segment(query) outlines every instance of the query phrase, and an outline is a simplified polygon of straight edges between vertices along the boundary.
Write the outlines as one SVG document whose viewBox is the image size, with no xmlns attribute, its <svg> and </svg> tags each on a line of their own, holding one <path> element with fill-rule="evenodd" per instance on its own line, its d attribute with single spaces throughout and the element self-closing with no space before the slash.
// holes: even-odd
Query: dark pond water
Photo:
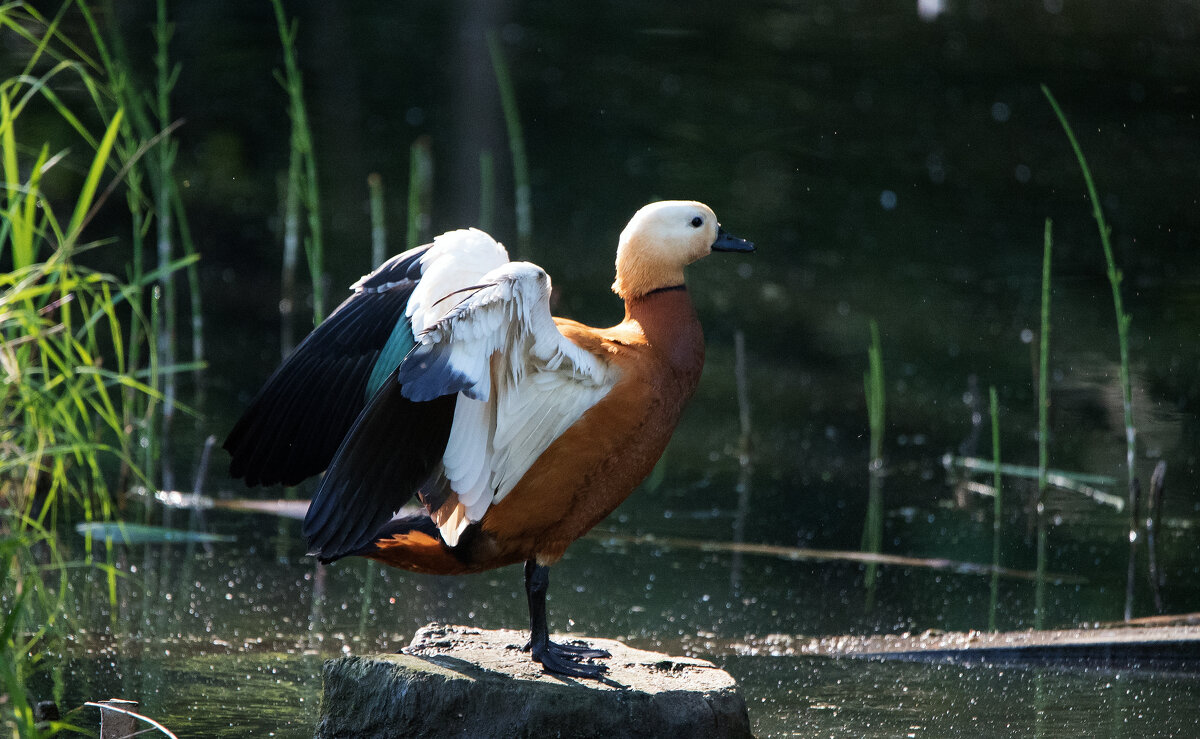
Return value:
<svg viewBox="0 0 1200 739">
<path fill-rule="evenodd" d="M 880 325 L 887 395 L 884 552 L 990 563 L 992 500 L 959 490 L 941 466 L 945 453 L 990 457 L 986 391 L 999 390 L 1004 459 L 1037 463 L 1034 375 L 1044 219 L 1054 220 L 1050 466 L 1126 479 L 1114 313 L 1102 253 L 1078 166 L 1039 85 L 1049 85 L 1070 117 L 1095 176 L 1133 320 L 1130 346 L 1138 473 L 1145 487 L 1157 460 L 1169 463 L 1160 550 L 1168 612 L 1200 611 L 1200 490 L 1196 487 L 1200 425 L 1200 185 L 1200 8 L 1194 3 L 946 2 L 943 14 L 923 19 L 917 9 L 939 3 L 548 3 L 294 3 L 320 170 L 332 294 L 370 268 L 366 174 L 383 175 L 394 251 L 402 241 L 411 142 L 428 135 L 435 166 L 431 232 L 474 224 L 479 217 L 480 151 L 493 153 L 497 175 L 496 237 L 516 244 L 509 147 L 482 31 L 496 28 L 513 74 L 531 167 L 534 238 L 528 254 L 556 280 L 560 313 L 593 323 L 617 322 L 621 309 L 609 289 L 616 236 L 633 210 L 654 198 L 695 198 L 711 203 L 729 230 L 759 243 L 753 259 L 708 259 L 689 275 L 710 345 L 704 381 L 656 477 L 554 568 L 550 612 L 555 627 L 712 656 L 741 680 L 759 736 L 1195 736 L 1197 679 L 1143 672 L 933 667 L 739 655 L 730 645 L 772 633 L 819 635 L 987 627 L 989 579 L 912 567 L 883 567 L 869 610 L 861 566 L 628 542 L 631 534 L 729 542 L 739 521 L 746 542 L 845 550 L 859 548 L 867 502 L 867 419 L 862 387 L 870 318 Z M 527 618 L 517 569 L 446 581 L 341 562 L 319 575 L 289 521 L 211 514 L 208 527 L 238 538 L 211 551 L 135 546 L 124 553 L 121 609 L 114 623 L 85 582 L 76 585 L 85 629 L 71 647 L 68 693 L 80 701 L 118 692 L 184 735 L 306 735 L 313 726 L 323 657 L 401 646 L 429 619 L 517 628 Z M 281 62 L 269 4 L 215 2 L 179 5 L 173 53 L 182 66 L 176 102 L 186 200 L 200 251 L 210 344 L 206 415 L 192 441 L 177 440 L 179 469 L 190 468 L 205 434 L 223 435 L 278 359 L 278 185 L 287 162 L 286 99 L 271 73 Z M 1083 580 L 1047 587 L 1047 627 L 1121 618 L 1128 550 L 1125 514 L 1069 492 L 1051 492 L 1048 570 Z M 1003 519 L 1002 564 L 1027 571 L 1035 566 L 1031 485 L 1008 479 Z M 733 336 L 744 333 L 753 448 L 748 494 L 740 497 Z M 1002 580 L 997 626 L 1027 628 L 1035 619 L 1032 581 Z M 152 9 L 120 5 L 134 55 L 147 46 Z M 1134 614 L 1154 613 L 1141 551 Z M 223 460 L 208 485 L 228 496 L 264 495 L 222 477 Z"/>
</svg>

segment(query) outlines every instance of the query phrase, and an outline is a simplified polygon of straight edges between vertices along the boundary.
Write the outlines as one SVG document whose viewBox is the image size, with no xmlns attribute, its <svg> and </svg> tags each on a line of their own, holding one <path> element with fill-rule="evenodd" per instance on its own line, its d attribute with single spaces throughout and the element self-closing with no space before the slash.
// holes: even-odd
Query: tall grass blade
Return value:
<svg viewBox="0 0 1200 739">
<path fill-rule="evenodd" d="M 276 75 L 289 97 L 289 115 L 292 126 L 290 141 L 293 159 L 289 171 L 289 187 L 295 186 L 306 216 L 307 234 L 303 240 L 306 252 L 312 288 L 313 310 L 313 324 L 319 324 L 325 316 L 323 274 L 323 244 L 316 162 L 313 142 L 303 95 L 303 82 L 296 55 L 297 22 L 288 23 L 281 0 L 272 0 L 284 58 L 284 72 Z"/>
<path fill-rule="evenodd" d="M 745 527 L 749 512 L 752 484 L 752 429 L 744 332 L 739 328 L 734 334 L 736 395 L 738 410 L 740 435 L 739 433 L 738 454 L 739 472 L 736 487 L 738 501 L 733 523 L 733 542 L 742 543 L 745 539 Z M 735 550 L 731 559 L 731 590 L 736 594 L 741 593 L 742 579 L 742 554 Z"/>
<path fill-rule="evenodd" d="M 486 40 L 493 69 L 496 77 L 503 110 L 513 166 L 515 185 L 515 210 L 518 239 L 518 249 L 514 255 L 514 259 L 530 259 L 533 227 L 530 176 L 522 125 L 520 119 L 514 86 L 497 34 L 492 29 L 486 33 Z"/>
<path fill-rule="evenodd" d="M 1138 535 L 1138 523 L 1134 501 L 1136 481 L 1136 429 L 1134 425 L 1132 406 L 1132 392 L 1129 359 L 1129 332 L 1132 316 L 1124 311 L 1120 286 L 1123 275 L 1116 266 L 1110 239 L 1112 230 L 1106 223 L 1090 169 L 1066 116 L 1048 87 L 1042 84 L 1042 90 L 1058 119 L 1067 137 L 1078 162 L 1092 207 L 1093 216 L 1097 224 L 1112 294 L 1117 327 L 1120 356 L 1120 381 L 1122 393 L 1126 444 L 1126 463 L 1128 479 L 1129 503 L 1127 507 L 1129 515 L 1128 536 L 1129 541 L 1130 573 L 1135 571 L 1133 563 L 1136 559 Z M 1127 621 L 1133 616 L 1133 589 L 1130 585 L 1123 613 Z"/>
<path fill-rule="evenodd" d="M 419 136 L 410 147 L 410 170 L 409 175 L 406 231 L 406 249 L 412 249 L 429 240 L 430 214 L 432 204 L 433 162 L 431 141 L 428 136 Z"/>
<path fill-rule="evenodd" d="M 89 213 L 104 169 L 108 161 L 118 134 L 125 111 L 119 107 L 113 115 L 104 135 L 100 142 L 77 200 L 73 214 L 66 230 L 67 240 L 72 243 L 76 241 Z"/>
<path fill-rule="evenodd" d="M 160 137 L 139 138 L 133 128 L 141 109 L 122 102 L 130 88 L 117 81 L 112 58 L 86 3 L 63 3 L 51 22 L 23 2 L 0 5 L 0 31 L 14 32 L 36 45 L 24 71 L 0 83 L 0 162 L 6 187 L 0 243 L 12 245 L 14 270 L 0 275 L 0 420 L 0 497 L 0 562 L 0 599 L 6 606 L 0 655 L 0 674 L 6 698 L 0 702 L 4 722 L 19 714 L 28 718 L 24 680 L 38 670 L 56 670 L 68 594 L 65 563 L 58 552 L 59 528 L 77 522 L 102 523 L 112 516 L 124 487 L 111 485 L 113 471 L 148 486 L 145 468 L 134 456 L 138 430 L 152 429 L 156 404 L 162 397 L 156 378 L 171 370 L 159 362 L 143 305 L 143 291 L 153 280 L 177 270 L 184 260 L 167 260 L 149 280 L 140 267 L 140 234 L 148 232 L 140 183 L 155 167 L 140 161 Z M 125 282 L 80 266 L 78 256 L 116 239 L 81 244 L 81 234 L 118 185 L 124 185 L 134 227 L 134 271 Z M 91 159 L 81 184 L 71 191 L 50 180 L 67 147 L 57 140 L 42 141 L 24 163 L 16 128 L 28 103 L 36 97 L 68 125 L 37 128 L 32 135 L 74 134 L 85 143 Z M 64 36 L 58 25 L 66 9 L 77 5 L 104 65 L 97 65 Z M 89 565 L 104 573 L 110 606 L 116 604 L 116 573 L 114 549 L 106 546 L 100 560 L 88 540 Z M 43 181 L 68 217 L 60 221 L 54 203 L 42 198 Z M 30 74 L 38 57 L 55 63 L 38 78 Z M 102 191 L 105 169 L 117 171 Z M 31 163 L 27 182 L 21 183 L 20 170 Z M 51 85 L 71 89 L 70 96 L 60 96 Z M 87 130 L 98 121 L 101 136 Z M 138 359 L 144 348 L 149 367 Z M 50 731 L 67 726 L 50 723 Z"/>
<path fill-rule="evenodd" d="M 196 368 L 192 373 L 197 393 L 196 405 L 203 405 L 204 376 L 201 370 L 206 366 L 204 319 L 202 293 L 199 276 L 199 254 L 195 248 L 179 189 L 173 182 L 170 188 L 171 206 L 185 257 L 190 260 L 187 264 L 187 273 L 191 315 L 192 361 Z"/>
<path fill-rule="evenodd" d="M 386 242 L 387 238 L 382 177 L 377 173 L 370 173 L 367 178 L 370 209 L 372 256 L 371 260 L 372 268 L 376 268 L 382 264 L 386 257 L 387 251 Z"/>
<path fill-rule="evenodd" d="M 290 154 L 288 171 L 283 186 L 283 224 L 281 278 L 281 295 L 279 303 L 280 323 L 280 342 L 281 358 L 286 359 L 291 353 L 295 345 L 295 329 L 294 320 L 297 304 L 296 281 L 296 271 L 301 239 L 299 186 L 300 174 L 300 155 L 294 147 Z"/>
<path fill-rule="evenodd" d="M 1048 423 L 1049 399 L 1049 373 L 1048 366 L 1050 331 L 1052 226 L 1050 219 L 1046 219 L 1044 229 L 1044 242 L 1042 280 L 1038 392 L 1038 447 L 1039 451 L 1037 501 L 1036 507 L 1037 525 L 1037 571 L 1039 575 L 1035 589 L 1035 628 L 1043 628 L 1045 620 L 1045 578 L 1048 550 L 1047 515 L 1046 506 L 1049 428 Z"/>
<path fill-rule="evenodd" d="M 878 324 L 872 319 L 869 324 L 871 342 L 868 349 L 868 370 L 864 375 L 864 389 L 866 400 L 870 433 L 870 455 L 868 467 L 869 477 L 868 502 L 861 547 L 864 552 L 877 554 L 881 551 L 883 522 L 882 479 L 883 468 L 882 443 L 885 405 L 882 356 Z M 877 565 L 873 560 L 866 564 L 864 583 L 866 590 L 866 607 L 869 612 L 873 607 L 876 587 Z"/>
<path fill-rule="evenodd" d="M 1162 591 L 1163 585 L 1163 576 L 1158 563 L 1158 540 L 1157 533 L 1160 526 L 1163 498 L 1165 490 L 1165 477 L 1167 466 L 1166 460 L 1158 460 L 1151 477 L 1150 492 L 1146 520 L 1147 564 L 1147 572 L 1151 587 L 1156 613 L 1161 614 L 1166 612 Z"/>
<path fill-rule="evenodd" d="M 1002 515 L 1002 488 L 1000 426 L 999 421 L 999 404 L 996 388 L 993 384 L 989 390 L 993 459 L 994 463 L 993 474 L 993 487 L 994 491 L 992 531 L 993 535 L 992 548 L 992 562 L 993 572 L 990 590 L 989 617 L 988 630 L 997 631 L 997 612 L 999 597 L 999 574 L 1001 545 Z"/>
</svg>

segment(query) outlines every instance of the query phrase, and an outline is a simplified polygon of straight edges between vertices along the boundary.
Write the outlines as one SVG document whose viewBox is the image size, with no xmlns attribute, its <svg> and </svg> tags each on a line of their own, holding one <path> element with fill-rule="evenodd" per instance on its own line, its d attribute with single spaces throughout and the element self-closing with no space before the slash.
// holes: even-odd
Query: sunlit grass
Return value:
<svg viewBox="0 0 1200 739">
<path fill-rule="evenodd" d="M 111 59 L 98 63 L 62 34 L 60 26 L 67 9 L 78 7 L 92 32 L 91 47 L 105 48 L 86 6 L 67 3 L 51 18 L 20 2 L 0 6 L 0 32 L 30 46 L 26 68 L 0 83 L 0 263 L 11 268 L 0 275 L 0 534 L 0 598 L 5 614 L 0 639 L 0 674 L 8 698 L 0 708 L 0 721 L 18 736 L 42 736 L 67 727 L 66 723 L 38 723 L 23 685 L 34 672 L 56 668 L 59 642 L 67 619 L 64 540 L 70 521 L 109 521 L 129 485 L 154 487 L 140 439 L 149 434 L 165 403 L 162 379 L 184 368 L 159 354 L 153 317 L 143 309 L 148 291 L 196 261 L 195 254 L 179 259 L 168 253 L 155 269 L 143 270 L 139 261 L 123 280 L 80 263 L 93 250 L 118 248 L 116 239 L 90 240 L 85 235 L 99 209 L 115 205 L 109 196 L 124 187 L 136 235 L 168 214 L 170 196 L 160 201 L 159 210 L 147 207 L 139 185 L 152 162 L 146 152 L 167 140 L 165 134 L 140 138 L 113 82 Z M 116 602 L 116 571 L 112 546 L 103 545 L 103 561 L 90 564 L 102 574 L 110 604 Z M 43 121 L 26 114 L 34 108 L 57 115 L 71 136 L 48 133 Z"/>
</svg>

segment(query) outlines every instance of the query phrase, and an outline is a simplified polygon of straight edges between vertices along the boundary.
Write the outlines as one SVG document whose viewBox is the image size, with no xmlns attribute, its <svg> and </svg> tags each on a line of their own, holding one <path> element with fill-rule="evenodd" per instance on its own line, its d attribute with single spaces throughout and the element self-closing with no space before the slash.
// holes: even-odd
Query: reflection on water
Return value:
<svg viewBox="0 0 1200 739">
<path fill-rule="evenodd" d="M 758 715 L 756 727 L 759 736 L 886 737 L 958 736 L 1017 737 L 1046 736 L 1132 736 L 1165 737 L 1194 736 L 1200 728 L 1200 717 L 1184 708 L 1200 697 L 1200 681 L 1194 677 L 1172 678 L 1106 671 L 1059 671 L 1039 669 L 1015 669 L 781 658 L 753 662 L 746 658 L 732 658 L 724 666 L 739 679 L 750 700 L 751 715 Z"/>
<path fill-rule="evenodd" d="M 712 203 L 726 224 L 760 244 L 753 262 L 702 264 L 689 276 L 710 344 L 705 377 L 653 485 L 635 495 L 603 526 L 621 534 L 857 549 L 867 505 L 867 425 L 862 383 L 870 318 L 879 321 L 887 385 L 883 552 L 990 563 L 991 500 L 955 496 L 940 462 L 945 452 L 987 457 L 991 446 L 978 428 L 979 388 L 999 388 L 1006 462 L 1035 461 L 1033 377 L 1043 219 L 1055 219 L 1051 466 L 1124 479 L 1113 307 L 1078 169 L 1037 85 L 1051 86 L 1079 132 L 1111 224 L 1133 326 L 1134 405 L 1143 478 L 1160 458 L 1169 462 L 1160 557 L 1167 611 L 1200 610 L 1196 537 L 1200 435 L 1200 273 L 1195 161 L 1200 161 L 1195 95 L 1200 76 L 1199 14 L 1191 3 L 973 2 L 797 4 L 758 2 L 677 10 L 648 3 L 620 3 L 612 11 L 545 1 L 472 8 L 465 22 L 445 3 L 296 3 L 328 224 L 329 280 L 335 292 L 370 267 L 366 175 L 382 174 L 393 233 L 404 216 L 410 143 L 426 135 L 435 166 L 432 232 L 477 221 L 480 154 L 493 154 L 498 179 L 495 233 L 516 242 L 504 122 L 487 70 L 481 28 L 498 26 L 513 72 L 532 170 L 535 229 L 531 256 L 553 275 L 561 313 L 596 324 L 620 319 L 608 287 L 617 232 L 635 208 L 657 197 L 697 197 Z M 76 584 L 81 627 L 70 647 L 68 692 L 77 700 L 124 696 L 183 734 L 310 734 L 322 659 L 343 651 L 394 650 L 431 619 L 510 628 L 526 622 L 518 569 L 444 581 L 344 561 L 324 570 L 305 558 L 293 526 L 260 518 L 211 513 L 210 527 L 239 541 L 203 550 L 145 545 L 128 549 L 115 622 L 89 584 Z M 286 106 L 271 74 L 280 53 L 266 7 L 216 1 L 181 5 L 173 52 L 182 64 L 176 107 L 186 121 L 179 154 L 214 334 L 206 416 L 192 443 L 173 443 L 187 469 L 208 433 L 222 435 L 277 361 L 277 322 L 276 175 L 286 168 Z M 680 550 L 600 538 L 577 543 L 554 573 L 553 626 L 706 655 L 705 644 L 775 633 L 812 635 L 979 628 L 988 623 L 988 578 L 881 566 L 868 612 L 861 566 Z M 1195 679 L 1166 675 L 1081 673 L 719 656 L 742 682 L 760 736 L 1194 734 Z M 1087 581 L 1048 587 L 1047 626 L 1120 618 L 1127 548 L 1124 516 L 1075 494 L 1052 492 L 1049 568 Z M 1033 569 L 1032 486 L 1007 481 L 1001 559 L 1006 568 Z M 1008 579 L 1000 583 L 1000 629 L 1033 623 L 1033 585 Z M 733 336 L 743 335 L 750 443 L 741 443 Z M 142 33 L 149 8 L 121 5 L 127 27 Z M 246 490 L 215 475 L 209 489 L 240 498 Z M 1140 615 L 1152 608 L 1144 576 L 1136 597 Z"/>
<path fill-rule="evenodd" d="M 974 730 L 997 736 L 1028 736 L 1031 726 L 1052 735 L 1075 735 L 1079 726 L 1113 727 L 1116 736 L 1134 735 L 1133 727 L 1158 726 L 1162 736 L 1200 720 L 1192 709 L 1200 691 L 1197 675 L 921 665 L 745 654 L 742 644 L 773 633 L 814 635 L 905 631 L 931 624 L 961 629 L 986 621 L 990 578 L 881 567 L 874 610 L 866 611 L 862 568 L 849 564 L 816 564 L 753 556 L 743 559 L 743 580 L 732 588 L 733 556 L 590 539 L 579 542 L 557 568 L 552 610 L 558 630 L 621 638 L 634 646 L 711 658 L 741 682 L 759 736 L 896 736 L 898 730 L 936 735 Z M 406 645 L 416 629 L 431 621 L 465 623 L 487 628 L 520 627 L 526 616 L 519 566 L 462 578 L 442 578 L 385 570 L 372 573 L 366 562 L 348 561 L 329 566 L 326 580 L 293 539 L 286 560 L 260 550 L 224 547 L 212 556 L 183 547 L 134 546 L 120 566 L 132 576 L 123 580 L 116 621 L 100 608 L 80 608 L 91 615 L 69 643 L 67 705 L 100 696 L 119 695 L 140 700 L 139 708 L 182 735 L 241 736 L 274 732 L 278 736 L 311 735 L 320 693 L 320 664 L 342 653 L 393 652 Z M 1103 597 L 1103 587 L 1050 586 L 1050 602 L 1066 619 L 1080 619 L 1079 604 Z M 1028 610 L 1033 584 L 1004 582 L 1000 622 L 1018 623 Z M 214 525 L 250 541 L 264 522 L 223 516 Z M 72 590 L 81 602 L 104 603 L 102 583 L 79 580 Z M 153 548 L 157 573 L 129 565 Z M 157 575 L 156 595 L 147 598 L 140 583 Z M 368 578 L 374 580 L 370 598 L 362 598 Z"/>
<path fill-rule="evenodd" d="M 1197 675 L 1052 669 L 933 666 L 789 656 L 739 656 L 734 643 L 771 632 L 825 633 L 902 631 L 952 612 L 947 627 L 986 619 L 989 578 L 882 569 L 875 612 L 864 612 L 863 572 L 857 566 L 784 563 L 767 558 L 748 558 L 740 591 L 731 590 L 732 557 L 646 547 L 615 547 L 588 540 L 575 547 L 556 571 L 559 586 L 551 595 L 559 629 L 623 638 L 633 645 L 709 657 L 738 678 L 760 737 L 828 735 L 835 737 L 887 737 L 977 732 L 998 737 L 1026 737 L 1037 731 L 1049 735 L 1189 735 L 1199 730 L 1194 706 L 1200 692 Z M 357 561 L 335 564 L 324 586 L 307 559 L 277 559 L 256 549 L 222 548 L 214 557 L 175 546 L 155 549 L 158 572 L 138 570 L 122 581 L 118 620 L 98 611 L 71 640 L 67 705 L 108 694 L 136 698 L 140 709 L 182 735 L 299 737 L 312 734 L 319 699 L 321 662 L 339 654 L 399 650 L 420 626 L 436 619 L 487 627 L 518 626 L 525 618 L 520 567 L 461 578 L 436 578 L 389 570 L 378 571 L 371 599 L 360 600 L 368 568 Z M 1032 584 L 1004 587 L 1004 605 L 1019 613 L 1032 595 Z M 1087 591 L 1050 588 L 1062 609 L 1088 598 Z M 216 525 L 252 540 L 254 524 L 231 518 Z M 81 599 L 104 584 L 79 581 L 73 591 Z M 155 596 L 145 596 L 138 584 L 158 576 Z M 323 587 L 323 607 L 313 607 Z"/>
</svg>

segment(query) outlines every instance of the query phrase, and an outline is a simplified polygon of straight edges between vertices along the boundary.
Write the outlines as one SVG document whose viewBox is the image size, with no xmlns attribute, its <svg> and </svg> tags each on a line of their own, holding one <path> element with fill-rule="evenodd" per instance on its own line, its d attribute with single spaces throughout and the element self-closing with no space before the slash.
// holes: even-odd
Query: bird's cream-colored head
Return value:
<svg viewBox="0 0 1200 739">
<path fill-rule="evenodd" d="M 684 285 L 683 267 L 709 254 L 714 250 L 753 251 L 753 245 L 725 234 L 720 228 L 716 216 L 708 206 L 695 201 L 661 201 L 644 206 L 632 218 L 621 234 L 616 257 L 616 279 L 611 289 L 626 300 L 643 296 L 657 289 Z"/>
</svg>

